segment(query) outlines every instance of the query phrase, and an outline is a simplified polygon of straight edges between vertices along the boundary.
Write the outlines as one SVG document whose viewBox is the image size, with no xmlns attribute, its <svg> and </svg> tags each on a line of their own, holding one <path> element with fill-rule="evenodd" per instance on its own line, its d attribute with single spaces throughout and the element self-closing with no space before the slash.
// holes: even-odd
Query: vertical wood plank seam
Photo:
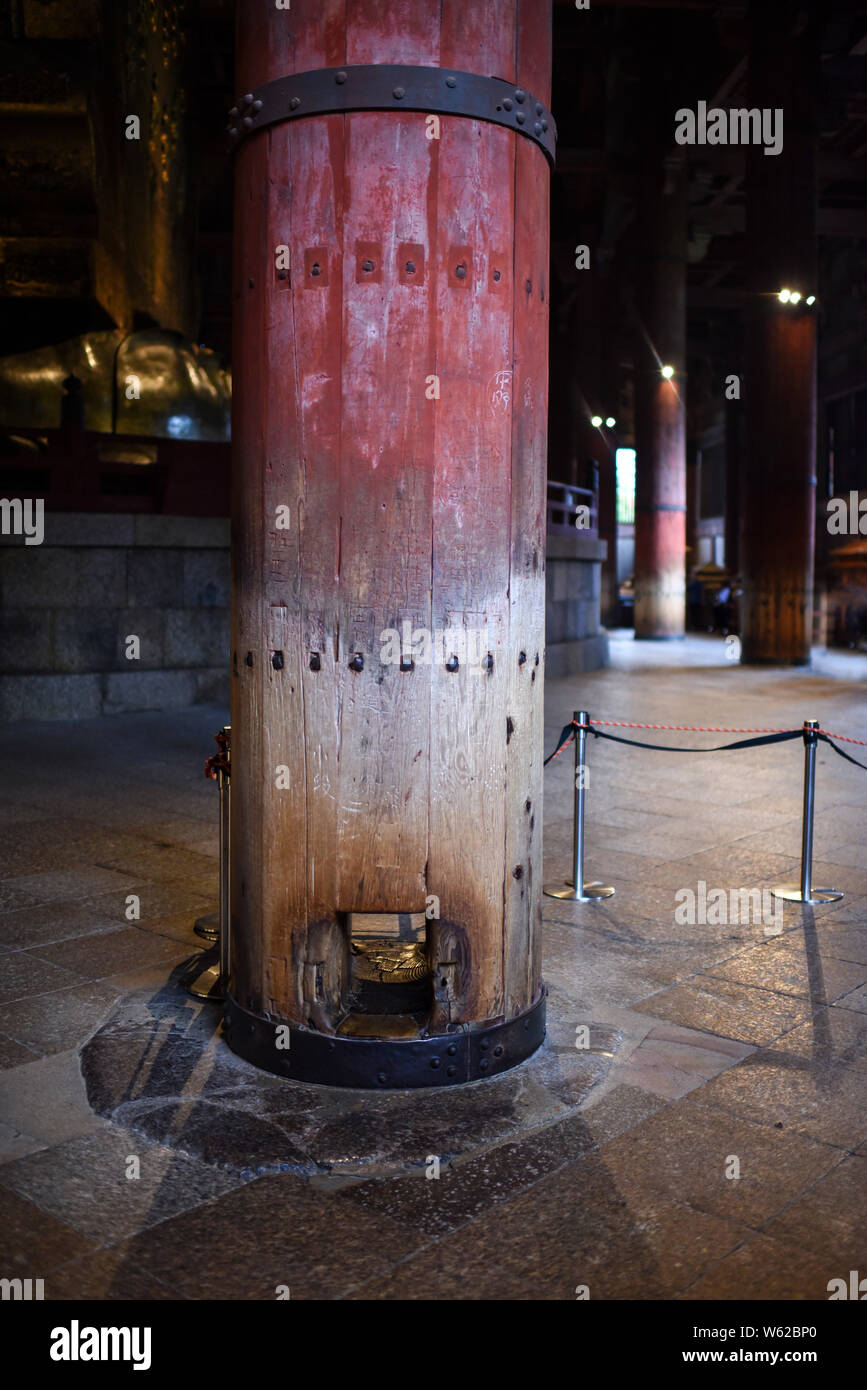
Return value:
<svg viewBox="0 0 867 1390">
<path fill-rule="evenodd" d="M 299 635 L 302 639 L 298 670 L 298 684 L 301 703 L 301 726 L 304 736 L 304 748 L 302 757 L 304 810 L 304 931 L 306 960 L 306 937 L 309 914 L 310 885 L 308 872 L 310 835 L 309 817 L 310 805 L 307 759 L 307 714 L 303 673 L 304 651 L 304 558 L 301 508 L 297 508 L 298 559 L 297 570 L 299 621 Z M 302 475 L 303 496 L 306 505 L 308 482 L 304 427 L 300 396 L 298 354 L 298 339 L 295 300 L 298 284 L 292 284 L 290 295 L 296 417 L 298 424 L 296 435 L 298 458 Z M 292 224 L 295 202 L 295 150 L 291 130 L 287 132 L 288 141 L 287 162 L 290 184 L 288 241 L 291 247 L 294 241 Z"/>
</svg>

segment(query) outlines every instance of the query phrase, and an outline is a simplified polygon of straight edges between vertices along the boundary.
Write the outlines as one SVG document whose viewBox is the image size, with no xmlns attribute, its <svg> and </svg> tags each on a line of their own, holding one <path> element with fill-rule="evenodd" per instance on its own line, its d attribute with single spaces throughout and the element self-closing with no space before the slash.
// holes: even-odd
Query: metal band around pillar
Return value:
<svg viewBox="0 0 867 1390">
<path fill-rule="evenodd" d="M 327 1034 L 290 1025 L 247 1011 L 229 993 L 225 1003 L 224 1030 L 229 1047 L 238 1055 L 259 1068 L 299 1081 L 354 1088 L 385 1089 L 445 1087 L 490 1078 L 525 1061 L 541 1044 L 545 1036 L 546 994 L 545 989 L 532 1007 L 514 1019 L 478 1029 L 414 1039 L 373 1039 Z"/>
<path fill-rule="evenodd" d="M 556 125 L 550 110 L 530 92 L 503 79 L 459 71 L 415 65 L 355 65 L 338 68 L 325 68 L 289 75 L 265 83 L 242 96 L 230 112 L 229 135 L 236 149 L 246 137 L 275 124 L 316 115 L 401 109 L 482 120 L 508 128 L 538 144 L 553 167 L 555 157 Z"/>
</svg>

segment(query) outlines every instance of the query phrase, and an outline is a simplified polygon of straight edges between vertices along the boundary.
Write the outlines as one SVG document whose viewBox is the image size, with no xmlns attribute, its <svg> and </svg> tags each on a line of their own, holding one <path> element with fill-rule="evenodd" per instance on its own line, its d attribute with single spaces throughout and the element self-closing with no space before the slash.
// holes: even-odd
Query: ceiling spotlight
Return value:
<svg viewBox="0 0 867 1390">
<path fill-rule="evenodd" d="M 602 417 L 598 415 L 591 416 L 591 423 L 594 428 L 599 428 L 603 424 Z"/>
<path fill-rule="evenodd" d="M 670 380 L 674 376 L 675 370 L 673 366 L 669 365 L 664 365 L 661 369 L 661 374 L 666 380 Z"/>
<path fill-rule="evenodd" d="M 605 422 L 607 428 L 611 429 L 615 427 L 616 423 L 615 417 L 608 416 Z"/>
<path fill-rule="evenodd" d="M 802 297 L 800 293 L 801 292 L 793 291 L 790 296 L 790 301 L 793 305 L 799 303 Z"/>
<path fill-rule="evenodd" d="M 811 306 L 815 304 L 816 300 L 816 296 L 811 295 L 807 297 L 805 302 L 807 306 Z"/>
<path fill-rule="evenodd" d="M 792 292 L 788 289 L 784 288 L 779 293 L 778 298 L 781 303 L 788 303 L 792 297 Z"/>
</svg>

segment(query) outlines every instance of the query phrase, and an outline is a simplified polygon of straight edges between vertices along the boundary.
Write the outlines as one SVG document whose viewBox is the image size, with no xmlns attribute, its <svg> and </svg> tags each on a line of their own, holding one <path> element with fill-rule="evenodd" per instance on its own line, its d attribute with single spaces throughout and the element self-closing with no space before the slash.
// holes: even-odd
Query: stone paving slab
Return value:
<svg viewBox="0 0 867 1390">
<path fill-rule="evenodd" d="M 814 1301 L 828 1298 L 827 1285 L 835 1269 L 801 1249 L 795 1255 L 791 1248 L 764 1235 L 756 1235 L 746 1241 L 714 1266 L 679 1295 L 684 1300 L 778 1301 Z M 809 1315 L 805 1313 L 803 1322 L 809 1325 Z"/>
<path fill-rule="evenodd" d="M 222 1170 L 192 1158 L 178 1150 L 144 1142 L 142 1137 L 117 1126 L 104 1126 L 88 1137 L 73 1139 L 0 1167 L 0 1184 L 101 1245 L 112 1244 L 129 1235 L 204 1203 L 237 1185 L 237 1180 Z M 136 1158 L 140 1165 L 140 1177 L 130 1177 L 130 1161 Z"/>
<path fill-rule="evenodd" d="M 575 1300 L 577 1287 L 586 1286 L 591 1299 L 669 1299 L 693 1282 L 712 1262 L 741 1245 L 749 1229 L 635 1186 L 619 1183 L 607 1166 L 604 1148 L 565 1168 L 413 1256 L 384 1278 L 366 1283 L 349 1295 L 354 1298 L 383 1300 L 408 1299 Z"/>
<path fill-rule="evenodd" d="M 114 1251 L 122 1269 L 140 1270 L 193 1299 L 275 1300 L 279 1286 L 288 1287 L 291 1299 L 333 1299 L 399 1265 L 425 1242 L 423 1235 L 380 1214 L 358 1207 L 351 1213 L 333 1197 L 320 1195 L 297 1177 L 287 1174 L 263 1177 L 198 1208 L 118 1244 Z M 328 1238 L 325 1233 L 334 1230 L 338 1222 L 339 1238 Z"/>
<path fill-rule="evenodd" d="M 710 974 L 703 974 L 644 999 L 641 1005 L 643 1010 L 664 1019 L 703 1031 L 757 1045 L 768 1045 L 788 1029 L 810 1015 L 812 1009 L 811 1000 L 727 981 Z"/>
</svg>

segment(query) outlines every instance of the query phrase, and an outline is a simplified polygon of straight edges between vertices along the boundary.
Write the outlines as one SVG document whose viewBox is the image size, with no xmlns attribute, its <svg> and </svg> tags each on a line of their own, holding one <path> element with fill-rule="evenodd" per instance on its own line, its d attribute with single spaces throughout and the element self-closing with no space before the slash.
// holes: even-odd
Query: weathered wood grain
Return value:
<svg viewBox="0 0 867 1390">
<path fill-rule="evenodd" d="M 345 1011 L 349 982 L 349 914 L 417 912 L 439 900 L 427 937 L 436 998 L 430 1029 L 477 1024 L 525 1009 L 538 991 L 539 846 L 541 823 L 541 717 L 544 604 L 544 457 L 547 354 L 547 165 L 541 151 L 500 126 L 441 116 L 439 138 L 431 140 L 424 113 L 390 112 L 318 117 L 277 127 L 245 143 L 236 157 L 234 604 L 233 635 L 233 908 L 236 997 L 249 1007 L 332 1032 Z M 345 63 L 421 63 L 507 77 L 547 98 L 550 37 L 548 5 L 515 0 L 468 6 L 453 0 L 297 0 L 290 12 L 239 6 L 239 92 L 287 72 Z M 414 665 L 383 660 L 383 632 L 416 633 Z M 275 269 L 276 246 L 289 246 L 289 277 Z M 426 654 L 419 635 L 450 634 Z M 274 525 L 280 505 L 288 507 L 289 529 Z M 277 765 L 289 768 L 288 786 L 277 787 Z M 459 670 L 445 666 L 453 644 Z"/>
</svg>

